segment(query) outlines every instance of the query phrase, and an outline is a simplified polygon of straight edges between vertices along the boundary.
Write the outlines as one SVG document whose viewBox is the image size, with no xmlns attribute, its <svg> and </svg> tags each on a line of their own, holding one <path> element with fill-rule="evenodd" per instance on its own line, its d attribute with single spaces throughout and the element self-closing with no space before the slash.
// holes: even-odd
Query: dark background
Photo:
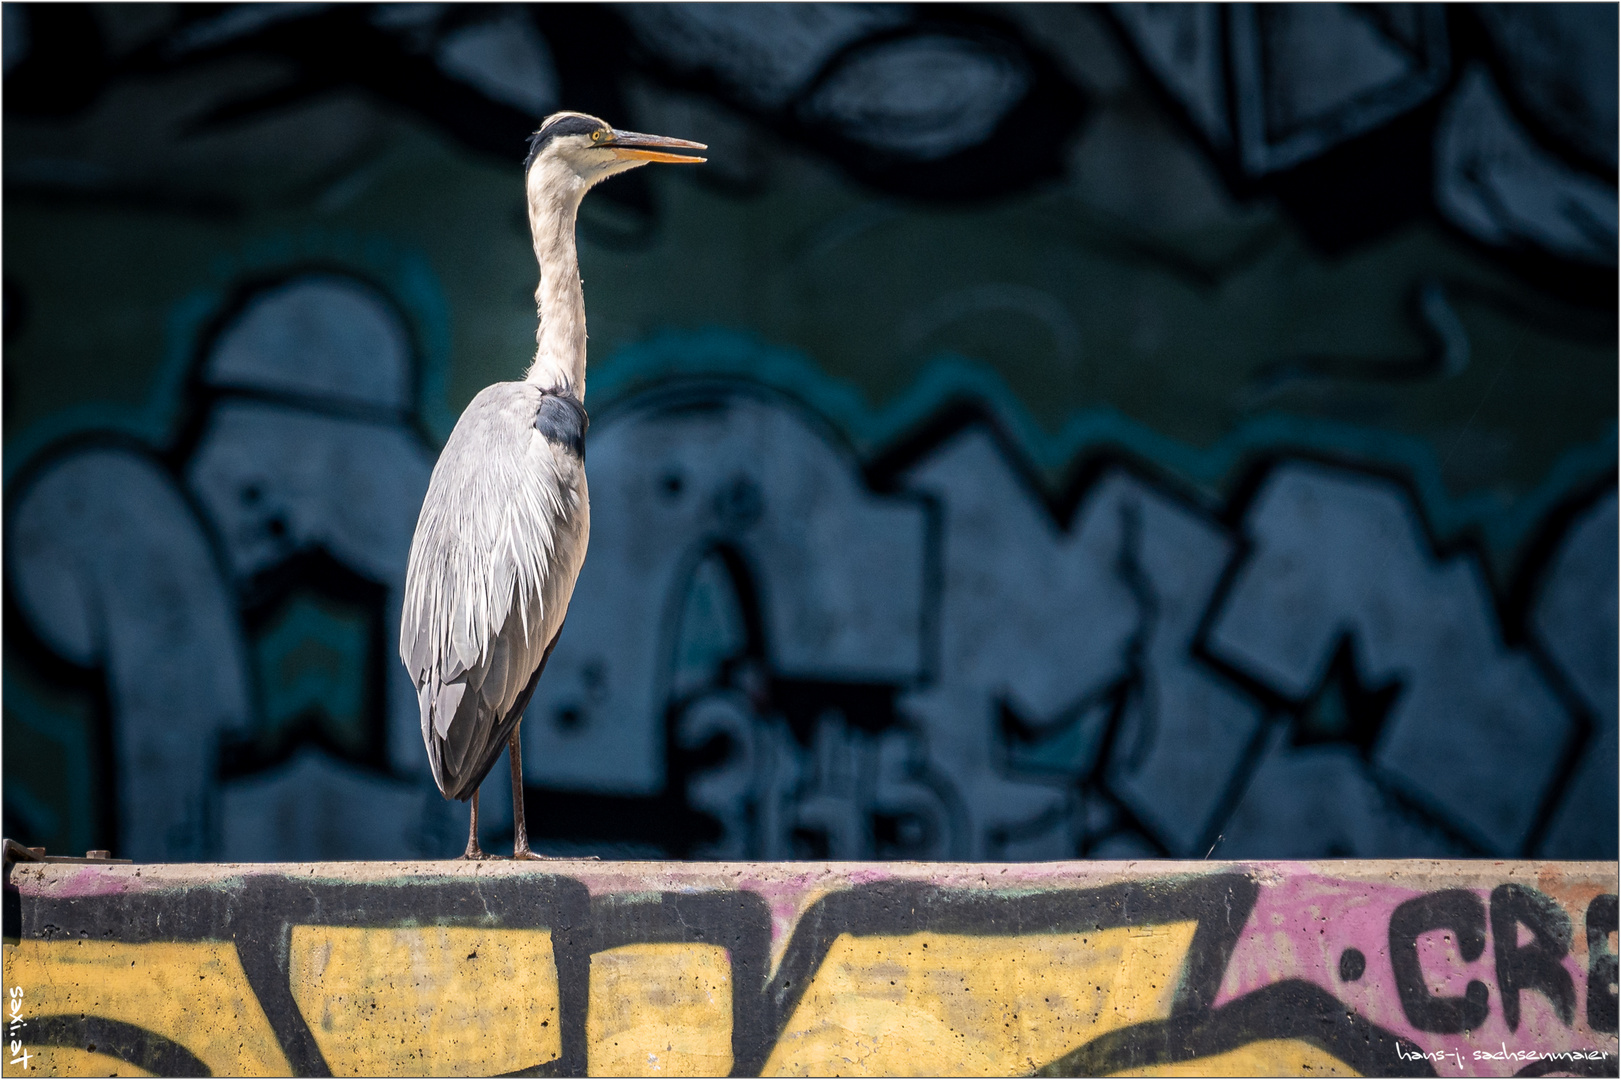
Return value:
<svg viewBox="0 0 1621 1080">
<path fill-rule="evenodd" d="M 4 833 L 64 853 L 102 846 L 141 860 L 450 856 L 460 850 L 467 812 L 434 791 L 395 637 L 409 537 L 437 448 L 479 387 L 520 375 L 534 346 L 533 282 L 520 168 L 528 132 L 557 107 L 712 145 L 704 168 L 638 170 L 591 194 L 578 230 L 590 323 L 592 546 L 562 642 L 524 723 L 527 804 L 537 849 L 622 856 L 983 859 L 1509 855 L 1617 857 L 1616 8 L 1612 5 L 909 6 L 4 5 L 4 11 Z M 485 787 L 489 844 L 511 832 L 504 764 Z"/>
</svg>

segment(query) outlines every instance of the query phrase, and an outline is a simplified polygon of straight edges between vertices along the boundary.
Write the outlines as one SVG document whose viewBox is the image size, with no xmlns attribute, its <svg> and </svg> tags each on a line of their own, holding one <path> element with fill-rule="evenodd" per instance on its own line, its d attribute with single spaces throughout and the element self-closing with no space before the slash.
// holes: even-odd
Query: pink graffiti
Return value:
<svg viewBox="0 0 1621 1080">
<path fill-rule="evenodd" d="M 1613 1068 L 1619 1045 L 1615 1034 L 1595 1032 L 1586 1025 L 1586 948 L 1581 911 L 1569 911 L 1575 931 L 1571 954 L 1562 961 L 1577 991 L 1574 1025 L 1566 1027 L 1547 997 L 1535 990 L 1520 990 L 1520 1027 L 1511 1032 L 1503 1016 L 1489 925 L 1485 949 L 1475 961 L 1465 963 L 1451 932 L 1439 930 L 1422 934 L 1416 943 L 1427 990 L 1435 996 L 1462 996 L 1469 982 L 1479 980 L 1488 988 L 1489 1015 L 1477 1030 L 1450 1035 L 1415 1030 L 1403 1009 L 1390 956 L 1389 921 L 1397 906 L 1420 892 L 1377 882 L 1348 880 L 1310 874 L 1286 877 L 1262 874 L 1258 899 L 1227 966 L 1216 1006 L 1281 980 L 1300 979 L 1315 983 L 1369 1021 L 1412 1041 L 1429 1056 L 1437 1074 L 1460 1076 L 1511 1076 L 1527 1063 L 1512 1056 L 1515 1052 L 1605 1051 Z M 1363 971 L 1354 978 L 1342 978 L 1342 958 L 1352 948 L 1361 954 Z M 1477 889 L 1483 905 L 1490 902 L 1490 890 Z M 1356 972 L 1354 956 L 1346 962 L 1346 975 Z"/>
</svg>

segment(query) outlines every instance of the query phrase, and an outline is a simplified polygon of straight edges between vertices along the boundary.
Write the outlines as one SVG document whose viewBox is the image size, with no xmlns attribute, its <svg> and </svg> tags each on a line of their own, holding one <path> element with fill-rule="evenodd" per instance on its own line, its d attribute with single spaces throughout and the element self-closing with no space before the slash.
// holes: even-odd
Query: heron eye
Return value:
<svg viewBox="0 0 1621 1080">
<path fill-rule="evenodd" d="M 591 137 L 593 142 L 600 142 L 604 136 L 603 130 L 598 129 L 592 132 Z"/>
</svg>

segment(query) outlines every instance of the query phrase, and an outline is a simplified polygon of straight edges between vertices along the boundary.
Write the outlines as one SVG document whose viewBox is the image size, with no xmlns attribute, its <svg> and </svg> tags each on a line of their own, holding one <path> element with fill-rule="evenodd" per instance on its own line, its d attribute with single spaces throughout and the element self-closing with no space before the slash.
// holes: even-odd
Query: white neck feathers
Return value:
<svg viewBox="0 0 1621 1080">
<path fill-rule="evenodd" d="M 540 281 L 535 295 L 539 318 L 536 353 L 524 380 L 541 388 L 567 391 L 584 401 L 587 336 L 582 284 L 579 272 L 575 233 L 578 209 L 587 187 L 574 171 L 562 162 L 538 163 L 527 179 L 527 200 L 533 247 L 540 268 Z"/>
</svg>

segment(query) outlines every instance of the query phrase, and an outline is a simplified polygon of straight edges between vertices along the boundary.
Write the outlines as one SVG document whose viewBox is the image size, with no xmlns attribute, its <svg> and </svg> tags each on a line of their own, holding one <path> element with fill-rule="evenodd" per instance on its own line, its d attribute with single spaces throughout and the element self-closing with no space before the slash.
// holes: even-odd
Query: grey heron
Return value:
<svg viewBox="0 0 1621 1080">
<path fill-rule="evenodd" d="M 589 501 L 584 467 L 586 324 L 575 237 L 578 208 L 588 189 L 606 178 L 650 162 L 699 163 L 702 143 L 617 130 L 596 117 L 564 111 L 548 117 L 533 137 L 525 167 L 528 216 L 539 269 L 537 349 L 523 381 L 494 383 L 477 394 L 462 414 L 436 462 L 414 534 L 407 570 L 399 651 L 417 690 L 422 730 L 434 778 L 445 798 L 472 801 L 466 859 L 485 858 L 478 842 L 478 787 L 505 748 L 509 751 L 514 803 L 514 858 L 532 858 L 525 826 L 519 721 L 555 644 L 586 552 L 589 530 Z"/>
</svg>

